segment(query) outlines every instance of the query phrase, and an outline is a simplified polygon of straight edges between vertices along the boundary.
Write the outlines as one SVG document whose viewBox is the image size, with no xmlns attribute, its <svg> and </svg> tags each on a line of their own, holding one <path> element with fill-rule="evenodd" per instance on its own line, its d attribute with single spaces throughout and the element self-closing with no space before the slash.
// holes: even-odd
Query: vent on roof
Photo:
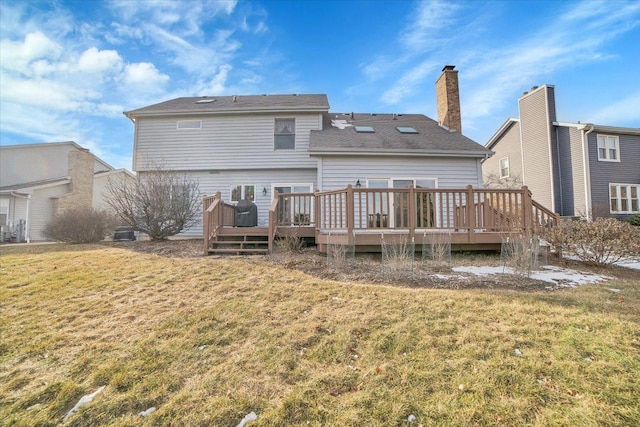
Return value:
<svg viewBox="0 0 640 427">
<path fill-rule="evenodd" d="M 417 134 L 418 132 L 415 128 L 411 127 L 396 127 L 396 128 L 400 133 L 407 134 Z"/>
<path fill-rule="evenodd" d="M 196 104 L 201 104 L 214 102 L 215 100 L 215 98 L 203 98 L 205 99 L 201 99 L 197 101 L 196 100 Z"/>
<path fill-rule="evenodd" d="M 374 127 L 366 126 L 355 126 L 355 131 L 359 133 L 373 133 L 376 131 L 372 128 Z"/>
</svg>

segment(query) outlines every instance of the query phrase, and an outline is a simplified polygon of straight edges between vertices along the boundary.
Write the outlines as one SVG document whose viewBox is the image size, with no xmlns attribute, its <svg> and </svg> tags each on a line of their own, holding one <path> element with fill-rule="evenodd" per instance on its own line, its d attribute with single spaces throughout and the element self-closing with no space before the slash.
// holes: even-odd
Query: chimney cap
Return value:
<svg viewBox="0 0 640 427">
<path fill-rule="evenodd" d="M 445 65 L 442 70 L 443 71 L 453 71 L 455 67 L 455 65 Z"/>
</svg>

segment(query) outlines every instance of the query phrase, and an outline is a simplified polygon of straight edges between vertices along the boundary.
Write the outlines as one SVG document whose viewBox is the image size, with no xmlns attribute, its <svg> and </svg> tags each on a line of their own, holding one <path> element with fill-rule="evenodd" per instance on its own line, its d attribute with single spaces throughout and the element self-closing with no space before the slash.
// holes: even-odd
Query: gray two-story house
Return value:
<svg viewBox="0 0 640 427">
<path fill-rule="evenodd" d="M 203 194 L 213 195 L 218 192 L 226 202 L 235 203 L 246 198 L 257 205 L 259 227 L 267 224 L 274 194 L 297 193 L 343 189 L 349 185 L 365 188 L 463 188 L 469 185 L 479 188 L 482 184 L 481 161 L 492 153 L 487 149 L 461 134 L 460 114 L 457 73 L 453 66 L 446 66 L 436 84 L 438 90 L 439 122 L 420 114 L 331 113 L 327 96 L 322 94 L 260 95 L 184 97 L 125 112 L 135 125 L 133 157 L 133 169 L 141 174 L 160 165 L 164 168 L 183 172 L 198 182 Z M 184 234 L 202 235 L 202 226 L 196 226 Z"/>
<path fill-rule="evenodd" d="M 582 123 L 571 123 L 558 121 L 556 116 L 555 91 L 553 85 L 543 85 L 523 94 L 519 99 L 519 118 L 509 118 L 484 146 L 496 154 L 483 161 L 483 173 L 486 181 L 510 182 L 528 186 L 541 204 L 563 216 L 579 216 L 588 218 L 610 216 L 623 218 L 640 212 L 640 128 L 628 128 Z"/>
</svg>

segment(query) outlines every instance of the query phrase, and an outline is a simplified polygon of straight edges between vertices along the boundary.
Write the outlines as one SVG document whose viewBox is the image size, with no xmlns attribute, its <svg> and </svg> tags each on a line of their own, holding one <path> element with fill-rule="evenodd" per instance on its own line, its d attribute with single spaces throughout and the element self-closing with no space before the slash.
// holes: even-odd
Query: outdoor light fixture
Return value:
<svg viewBox="0 0 640 427">
<path fill-rule="evenodd" d="M 263 196 L 265 196 L 267 195 L 267 191 L 266 187 L 263 187 L 263 192 L 262 190 Z"/>
<path fill-rule="evenodd" d="M 356 182 L 355 187 L 357 188 L 361 188 L 362 185 L 359 179 Z"/>
</svg>

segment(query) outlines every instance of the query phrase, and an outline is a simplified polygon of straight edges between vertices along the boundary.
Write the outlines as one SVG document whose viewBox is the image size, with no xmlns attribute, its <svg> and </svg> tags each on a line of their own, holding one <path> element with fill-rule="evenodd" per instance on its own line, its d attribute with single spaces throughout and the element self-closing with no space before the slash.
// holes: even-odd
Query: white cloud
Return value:
<svg viewBox="0 0 640 427">
<path fill-rule="evenodd" d="M 147 62 L 137 63 L 129 64 L 125 67 L 124 76 L 125 83 L 132 85 L 136 85 L 153 86 L 162 85 L 169 80 L 169 76 L 160 72 L 155 66 L 154 64 Z"/>
<path fill-rule="evenodd" d="M 23 41 L 15 41 L 7 39 L 0 40 L 0 60 L 2 64 L 2 68 L 19 72 L 25 74 L 31 74 L 32 70 L 28 67 L 34 60 L 47 59 L 54 59 L 59 57 L 62 49 L 60 45 L 56 43 L 40 32 L 27 33 Z"/>
<path fill-rule="evenodd" d="M 78 68 L 80 72 L 97 74 L 116 73 L 122 70 L 123 60 L 116 50 L 99 50 L 95 47 L 91 47 L 83 52 L 78 61 Z"/>
<path fill-rule="evenodd" d="M 423 52 L 428 49 L 432 49 L 440 44 L 442 39 L 447 36 L 447 32 L 442 29 L 454 26 L 456 21 L 456 13 L 460 10 L 460 5 L 452 2 L 434 0 L 436 1 L 424 1 L 418 2 L 417 9 L 412 12 L 412 21 L 405 30 L 401 33 L 401 42 L 408 50 Z"/>
<path fill-rule="evenodd" d="M 382 99 L 385 102 L 389 104 L 395 104 L 401 101 L 414 92 L 416 86 L 421 85 L 424 79 L 433 75 L 435 70 L 440 66 L 431 59 L 427 59 L 411 69 L 400 78 L 391 88 L 384 92 Z"/>
</svg>

